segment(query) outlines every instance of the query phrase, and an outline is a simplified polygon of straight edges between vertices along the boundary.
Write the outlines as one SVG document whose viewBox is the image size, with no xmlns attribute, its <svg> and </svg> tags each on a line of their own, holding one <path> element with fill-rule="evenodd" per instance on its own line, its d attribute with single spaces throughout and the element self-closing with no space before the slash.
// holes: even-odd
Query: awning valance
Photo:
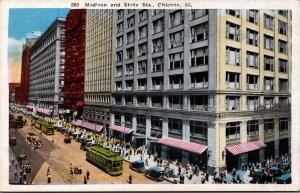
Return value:
<svg viewBox="0 0 300 193">
<path fill-rule="evenodd" d="M 253 142 L 249 142 L 241 143 L 236 145 L 226 146 L 226 149 L 231 153 L 234 155 L 236 155 L 252 151 L 260 149 L 266 147 L 266 143 L 265 145 L 262 141 L 251 141 Z"/>
<path fill-rule="evenodd" d="M 93 123 L 87 122 L 88 121 L 83 121 L 80 126 L 88 129 L 94 131 L 100 132 L 102 130 L 103 126 Z"/>
<path fill-rule="evenodd" d="M 42 113 L 46 115 L 50 115 L 52 111 L 51 109 L 43 108 L 37 108 L 37 112 Z"/>
<path fill-rule="evenodd" d="M 133 133 L 133 129 L 119 126 L 115 125 L 110 125 L 109 128 L 113 130 L 127 134 L 131 133 L 132 131 Z"/>
<path fill-rule="evenodd" d="M 75 126 L 81 126 L 81 125 L 83 121 L 81 120 L 75 120 L 71 121 L 71 124 Z"/>
<path fill-rule="evenodd" d="M 196 153 L 198 153 L 202 154 L 207 148 L 207 146 L 200 144 L 195 143 L 181 140 L 173 138 L 167 137 L 162 137 L 156 142 L 159 143 L 169 146 L 182 149 L 188 151 Z"/>
<path fill-rule="evenodd" d="M 32 109 L 35 107 L 32 105 L 26 105 L 25 108 Z"/>
</svg>

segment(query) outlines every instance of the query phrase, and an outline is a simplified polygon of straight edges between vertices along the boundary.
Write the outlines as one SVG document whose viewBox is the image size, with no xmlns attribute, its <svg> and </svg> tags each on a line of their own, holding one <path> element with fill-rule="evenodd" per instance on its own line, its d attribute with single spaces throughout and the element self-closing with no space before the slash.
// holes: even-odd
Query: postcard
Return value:
<svg viewBox="0 0 300 193">
<path fill-rule="evenodd" d="M 1 110 L 0 115 L 1 129 L 1 190 L 8 191 L 117 191 L 299 191 L 299 123 L 299 78 L 296 74 L 299 70 L 299 27 L 298 1 L 281 2 L 276 0 L 263 2 L 251 1 L 181 1 L 166 2 L 156 1 L 85 1 L 77 0 L 61 2 L 57 1 L 11 1 L 3 0 L 1 4 Z"/>
</svg>

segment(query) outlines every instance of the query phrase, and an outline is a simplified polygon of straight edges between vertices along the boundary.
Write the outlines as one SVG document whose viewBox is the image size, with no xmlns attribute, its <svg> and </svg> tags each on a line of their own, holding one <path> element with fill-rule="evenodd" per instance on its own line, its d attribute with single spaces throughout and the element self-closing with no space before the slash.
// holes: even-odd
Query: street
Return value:
<svg viewBox="0 0 300 193">
<path fill-rule="evenodd" d="M 20 129 L 11 129 L 10 134 L 17 137 L 17 145 L 12 148 L 13 151 L 16 156 L 20 153 L 27 153 L 27 158 L 31 164 L 31 173 L 27 177 L 27 183 L 38 184 L 47 184 L 47 171 L 50 166 L 51 184 L 83 184 L 85 174 L 88 169 L 90 172 L 90 178 L 87 183 L 90 184 L 115 184 L 128 183 L 129 174 L 133 174 L 133 183 L 157 183 L 147 178 L 144 174 L 133 171 L 129 168 L 129 164 L 127 161 L 123 161 L 123 174 L 119 176 L 111 176 L 85 160 L 85 151 L 80 150 L 80 143 L 73 141 L 69 144 L 65 144 L 63 140 L 64 135 L 56 131 L 54 135 L 49 135 L 41 134 L 41 132 L 32 126 L 27 125 Z M 33 150 L 25 140 L 26 133 L 31 132 L 39 136 L 42 142 L 42 147 L 38 149 Z M 81 166 L 83 173 L 79 175 L 74 174 L 70 176 L 70 164 L 74 165 Z M 159 183 L 168 183 L 166 180 Z M 27 123 L 28 123 L 30 119 L 26 117 Z"/>
</svg>

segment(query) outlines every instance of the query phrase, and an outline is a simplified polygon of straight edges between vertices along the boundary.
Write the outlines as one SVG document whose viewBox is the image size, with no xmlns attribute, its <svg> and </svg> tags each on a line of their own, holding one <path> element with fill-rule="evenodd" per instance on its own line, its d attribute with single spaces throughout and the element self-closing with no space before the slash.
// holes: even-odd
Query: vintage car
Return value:
<svg viewBox="0 0 300 193">
<path fill-rule="evenodd" d="M 289 172 L 286 173 L 277 178 L 276 181 L 277 184 L 291 184 L 291 173 Z"/>
<path fill-rule="evenodd" d="M 129 167 L 133 170 L 137 171 L 137 172 L 141 173 L 145 172 L 145 166 L 144 161 L 140 160 L 136 160 L 138 161 L 131 162 Z"/>
<path fill-rule="evenodd" d="M 164 171 L 160 168 L 155 166 L 150 168 L 146 171 L 145 176 L 155 181 L 163 181 L 164 179 Z"/>
<path fill-rule="evenodd" d="M 255 184 L 264 184 L 266 180 L 266 175 L 262 170 L 258 170 L 254 172 L 252 177 L 254 178 L 250 181 L 250 183 Z"/>
<path fill-rule="evenodd" d="M 21 161 L 26 159 L 27 158 L 27 154 L 23 153 L 20 153 L 18 156 L 17 160 L 20 162 Z"/>
<path fill-rule="evenodd" d="M 65 133 L 64 139 L 64 143 L 71 143 L 71 139 L 70 135 L 66 134 Z"/>
<path fill-rule="evenodd" d="M 40 148 L 42 144 L 42 143 L 38 136 L 37 136 L 33 133 L 27 133 L 26 136 L 26 142 L 33 148 L 31 149 Z"/>
<path fill-rule="evenodd" d="M 17 145 L 17 138 L 14 136 L 10 136 L 9 143 L 11 147 L 12 147 Z"/>
<path fill-rule="evenodd" d="M 20 161 L 20 168 L 27 173 L 31 173 L 31 167 L 30 163 L 27 159 L 23 159 L 25 160 Z"/>
</svg>

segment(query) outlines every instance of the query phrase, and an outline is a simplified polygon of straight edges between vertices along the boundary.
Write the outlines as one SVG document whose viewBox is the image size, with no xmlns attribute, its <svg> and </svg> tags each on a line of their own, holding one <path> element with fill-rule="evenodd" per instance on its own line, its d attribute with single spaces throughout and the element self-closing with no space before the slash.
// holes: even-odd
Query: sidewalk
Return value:
<svg viewBox="0 0 300 193">
<path fill-rule="evenodd" d="M 130 156 L 124 156 L 121 154 L 124 160 L 130 163 L 135 161 L 138 160 L 148 161 L 148 166 L 144 166 L 146 170 L 153 166 L 160 167 L 163 171 L 165 167 L 162 167 L 158 166 L 156 161 L 154 161 L 154 157 L 152 154 L 149 159 L 149 154 L 145 154 L 146 151 L 143 151 L 143 154 L 130 155 Z M 193 175 L 191 179 L 190 178 L 190 172 L 187 172 L 182 166 L 181 174 L 185 173 L 184 174 L 184 184 L 202 184 L 201 180 L 206 177 L 202 176 L 203 171 L 199 170 L 199 175 Z M 171 162 L 168 167 L 175 172 L 174 173 L 176 177 L 169 177 L 165 176 L 165 180 L 166 180 L 172 183 L 175 181 L 179 182 L 178 168 L 175 164 Z M 236 173 L 236 179 L 239 174 L 240 180 L 241 180 L 245 183 L 249 183 L 250 182 L 249 171 L 237 170 Z M 229 171 L 226 177 L 223 178 L 229 183 L 232 183 L 233 176 Z M 215 183 L 212 175 L 209 175 L 208 181 L 205 181 L 205 184 L 211 184 Z M 125 155 L 126 155 L 127 152 L 129 154 L 129 152 L 125 150 Z M 113 146 L 117 148 L 119 147 L 115 146 Z"/>
<path fill-rule="evenodd" d="M 19 164 L 15 155 L 13 152 L 12 148 L 9 145 L 9 183 L 12 184 L 19 184 L 20 182 L 19 183 L 20 173 L 20 169 L 21 171 Z M 17 172 L 17 176 L 15 176 L 15 171 Z M 12 164 L 12 157 L 14 161 L 13 161 L 14 163 Z"/>
</svg>

